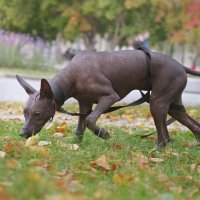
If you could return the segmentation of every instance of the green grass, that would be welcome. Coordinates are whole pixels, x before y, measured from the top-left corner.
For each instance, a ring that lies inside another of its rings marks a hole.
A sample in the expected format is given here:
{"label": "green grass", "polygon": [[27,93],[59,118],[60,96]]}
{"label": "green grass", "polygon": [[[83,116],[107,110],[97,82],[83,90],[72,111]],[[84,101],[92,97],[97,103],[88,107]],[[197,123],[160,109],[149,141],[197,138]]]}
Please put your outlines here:
{"label": "green grass", "polygon": [[[200,150],[199,146],[189,148],[188,144],[195,140],[190,131],[173,131],[170,133],[174,141],[168,145],[165,149],[158,152],[152,150],[156,137],[154,136],[147,139],[140,138],[144,130],[139,127],[131,131],[113,126],[103,127],[111,131],[112,138],[106,141],[98,138],[89,131],[85,132],[84,139],[78,150],[71,150],[64,144],[73,144],[73,136],[76,128],[72,123],[67,125],[67,131],[64,138],[55,138],[53,134],[59,123],[55,123],[51,129],[43,129],[39,135],[39,140],[51,141],[51,144],[38,150],[34,150],[24,146],[25,140],[19,136],[22,122],[15,120],[0,120],[0,151],[7,151],[5,158],[0,158],[0,197],[4,195],[13,199],[20,200],[49,199],[53,198],[62,199],[92,199],[123,200],[131,199],[142,200],[150,199],[161,200],[178,200],[191,199],[195,200],[199,199],[200,179],[200,158],[199,154]],[[111,169],[106,171],[99,166],[94,166],[90,163],[104,154]],[[143,111],[148,109],[144,108],[137,108],[135,112]],[[120,112],[124,114],[130,113],[130,109]],[[161,159],[162,162],[156,161],[151,161],[152,158]],[[190,108],[190,112],[197,109]],[[145,114],[140,112],[141,116],[145,116]]]}

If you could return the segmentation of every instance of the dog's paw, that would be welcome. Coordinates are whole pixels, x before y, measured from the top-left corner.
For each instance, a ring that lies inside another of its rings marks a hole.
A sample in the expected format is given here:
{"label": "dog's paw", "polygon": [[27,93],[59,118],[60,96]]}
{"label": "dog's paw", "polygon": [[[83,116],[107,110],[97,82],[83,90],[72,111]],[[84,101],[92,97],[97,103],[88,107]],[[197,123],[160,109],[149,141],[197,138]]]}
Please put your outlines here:
{"label": "dog's paw", "polygon": [[83,135],[75,135],[73,139],[73,143],[78,144],[80,144],[81,143],[83,139]]}
{"label": "dog's paw", "polygon": [[154,150],[155,148],[157,152],[158,151],[166,147],[166,146],[169,142],[174,141],[172,139],[168,138],[162,141],[158,141],[156,142]]}
{"label": "dog's paw", "polygon": [[105,130],[103,129],[99,129],[98,133],[96,135],[101,138],[104,139],[109,139],[110,137],[109,133]]}

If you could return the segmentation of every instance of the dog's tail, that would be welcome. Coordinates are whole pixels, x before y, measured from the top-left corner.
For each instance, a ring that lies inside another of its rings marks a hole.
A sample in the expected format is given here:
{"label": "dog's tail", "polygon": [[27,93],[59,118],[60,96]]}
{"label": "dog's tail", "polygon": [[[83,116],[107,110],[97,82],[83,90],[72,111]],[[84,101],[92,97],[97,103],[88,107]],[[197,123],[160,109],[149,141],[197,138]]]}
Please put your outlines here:
{"label": "dog's tail", "polygon": [[193,75],[196,76],[200,76],[200,72],[199,71],[195,71],[187,67],[184,67],[185,70],[187,74]]}

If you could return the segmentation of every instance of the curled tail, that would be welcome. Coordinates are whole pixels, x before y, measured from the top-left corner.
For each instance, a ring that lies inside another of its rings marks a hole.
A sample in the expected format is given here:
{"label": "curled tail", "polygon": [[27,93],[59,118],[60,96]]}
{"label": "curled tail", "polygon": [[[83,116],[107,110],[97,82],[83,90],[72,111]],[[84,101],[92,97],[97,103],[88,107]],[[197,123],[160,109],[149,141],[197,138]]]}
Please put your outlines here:
{"label": "curled tail", "polygon": [[185,70],[187,74],[193,75],[196,76],[200,76],[200,72],[196,71],[193,70],[187,67],[184,67]]}

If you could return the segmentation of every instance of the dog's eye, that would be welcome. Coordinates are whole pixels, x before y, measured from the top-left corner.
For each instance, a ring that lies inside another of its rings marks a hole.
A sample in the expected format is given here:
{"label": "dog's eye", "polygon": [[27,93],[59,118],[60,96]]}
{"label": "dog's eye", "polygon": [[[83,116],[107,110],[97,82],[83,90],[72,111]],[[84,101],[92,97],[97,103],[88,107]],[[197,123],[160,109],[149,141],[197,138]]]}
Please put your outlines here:
{"label": "dog's eye", "polygon": [[36,116],[40,116],[41,113],[39,112],[34,112],[33,115]]}
{"label": "dog's eye", "polygon": [[24,109],[23,113],[26,114],[28,113],[28,110],[26,109]]}

